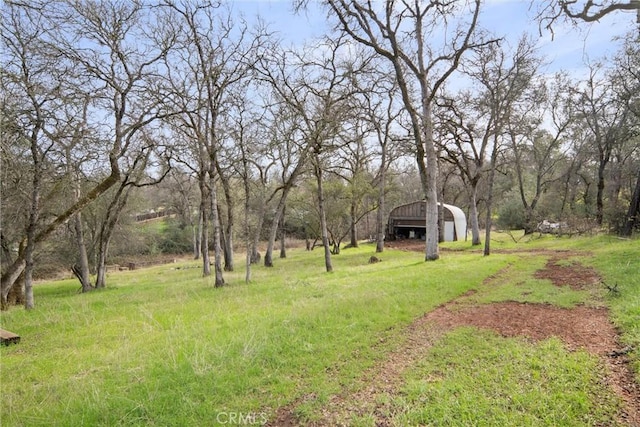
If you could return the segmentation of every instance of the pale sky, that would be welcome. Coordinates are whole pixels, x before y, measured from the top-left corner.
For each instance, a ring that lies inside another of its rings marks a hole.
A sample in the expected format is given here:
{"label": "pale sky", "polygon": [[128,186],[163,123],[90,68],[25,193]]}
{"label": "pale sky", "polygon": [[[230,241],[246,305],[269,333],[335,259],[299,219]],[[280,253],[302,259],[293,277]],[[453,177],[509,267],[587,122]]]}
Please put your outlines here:
{"label": "pale sky", "polygon": [[[577,28],[567,23],[557,22],[554,26],[554,36],[552,41],[550,32],[543,29],[541,37],[537,23],[533,20],[538,4],[531,5],[530,0],[488,0],[482,5],[481,25],[499,36],[505,36],[514,46],[523,32],[528,32],[538,43],[541,52],[551,64],[546,71],[551,73],[562,69],[578,75],[584,74],[586,58],[593,60],[602,58],[605,54],[612,55],[620,44],[612,39],[617,36],[621,36],[634,29],[638,29],[635,12],[616,12],[605,17],[598,23],[581,23]],[[278,31],[285,40],[292,44],[302,44],[306,40],[326,34],[329,27],[325,11],[317,6],[312,0],[307,11],[297,15],[292,13],[292,0],[234,0],[234,9],[243,11],[249,20],[258,14],[269,24],[271,29]]]}

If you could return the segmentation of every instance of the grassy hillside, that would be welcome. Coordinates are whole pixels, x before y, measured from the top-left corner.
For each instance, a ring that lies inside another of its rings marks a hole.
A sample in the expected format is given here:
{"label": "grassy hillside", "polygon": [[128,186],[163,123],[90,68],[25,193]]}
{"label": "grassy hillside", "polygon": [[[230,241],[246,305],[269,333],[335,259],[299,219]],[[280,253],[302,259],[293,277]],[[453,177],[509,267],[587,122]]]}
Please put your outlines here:
{"label": "grassy hillside", "polygon": [[[17,308],[2,314],[2,328],[21,334],[22,343],[1,349],[2,425],[207,425],[262,422],[273,417],[279,407],[294,405],[298,418],[316,420],[333,395],[362,386],[362,375],[402,342],[404,328],[416,318],[482,284],[484,280],[509,265],[526,270],[528,256],[518,251],[551,247],[585,252],[581,259],[597,268],[608,283],[618,283],[621,296],[579,295],[574,298],[578,303],[590,298],[605,298],[626,342],[636,347],[640,341],[640,281],[639,276],[640,242],[606,238],[584,239],[548,239],[514,243],[505,238],[491,257],[483,257],[463,243],[452,243],[438,262],[425,263],[421,254],[396,250],[383,252],[381,263],[367,264],[375,248],[369,245],[346,250],[334,258],[335,273],[324,273],[321,251],[290,250],[288,259],[276,260],[275,268],[254,267],[252,283],[245,285],[243,269],[225,275],[228,286],[214,290],[210,279],[202,278],[197,262],[190,261],[109,275],[109,289],[79,295],[74,280],[39,284],[35,291],[37,309],[28,312]],[[529,386],[538,388],[542,394],[530,396],[535,401],[554,401],[554,408],[543,408],[545,419],[530,406],[531,420],[557,422],[555,412],[562,413],[567,424],[579,425],[585,420],[610,421],[618,403],[599,382],[596,359],[583,353],[571,356],[556,342],[534,345],[497,337],[486,338],[463,330],[443,340],[436,359],[442,364],[449,357],[452,364],[493,364],[489,350],[497,345],[514,354],[513,362],[503,361],[504,385],[482,382],[476,390],[465,391],[467,379],[450,378],[452,387],[467,398],[483,394],[484,387],[503,387],[506,394],[530,366],[524,362],[536,357],[541,365],[549,363],[544,354],[567,359],[563,364],[543,373],[544,388],[533,379]],[[434,414],[419,412],[423,406],[415,381],[427,370],[447,371],[427,358],[409,372],[399,414],[394,419],[399,425],[436,421],[447,400],[431,404]],[[504,400],[498,420],[509,419],[510,411],[521,411]],[[567,381],[585,394],[578,397],[560,392]],[[455,355],[456,341],[470,347],[467,360]],[[481,422],[488,414],[480,412],[461,420]],[[366,416],[355,421],[368,425]]]}

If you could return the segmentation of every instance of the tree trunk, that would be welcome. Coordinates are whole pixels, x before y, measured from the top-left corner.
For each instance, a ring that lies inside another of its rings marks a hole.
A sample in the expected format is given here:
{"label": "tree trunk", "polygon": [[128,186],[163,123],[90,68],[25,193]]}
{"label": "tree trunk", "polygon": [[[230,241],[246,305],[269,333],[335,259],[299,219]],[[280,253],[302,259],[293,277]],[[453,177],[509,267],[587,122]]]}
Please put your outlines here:
{"label": "tree trunk", "polygon": [[[95,289],[106,288],[106,264],[107,248],[103,247],[99,248],[96,263],[96,278]],[[104,242],[98,245],[103,246]]]}
{"label": "tree trunk", "polygon": [[250,200],[251,196],[250,191],[248,166],[246,157],[243,149],[243,163],[244,171],[243,176],[244,198],[244,233],[246,249],[245,268],[245,283],[249,283],[251,279],[252,250],[251,245],[251,240],[250,225],[249,221],[250,217],[249,213],[250,211]]}
{"label": "tree trunk", "polygon": [[222,264],[221,233],[221,226],[217,208],[218,201],[217,198],[217,191],[215,183],[215,167],[212,163],[209,173],[210,183],[210,196],[212,216],[212,223],[214,234],[213,233],[214,243],[214,268],[215,278],[214,287],[222,287],[224,283]]}
{"label": "tree trunk", "polygon": [[97,274],[95,288],[102,288],[106,287],[106,263],[111,239],[116,226],[119,220],[121,213],[126,205],[132,188],[128,184],[125,179],[120,185],[109,206],[102,224],[98,239],[98,251]]}
{"label": "tree trunk", "polygon": [[5,301],[2,302],[2,309],[7,309],[12,306],[17,306],[26,304],[25,303],[24,274],[24,270],[22,270],[11,289]]}
{"label": "tree trunk", "polygon": [[255,229],[253,240],[251,244],[251,263],[256,264],[260,262],[260,254],[258,248],[264,222],[265,213],[264,204],[262,204],[260,210],[258,217],[258,222],[256,226],[256,231]]}
{"label": "tree trunk", "polygon": [[357,230],[356,206],[356,201],[352,201],[350,208],[350,247],[354,247],[354,248],[358,247]]}
{"label": "tree trunk", "polygon": [[[485,225],[485,242],[483,254],[485,256],[490,256],[490,240],[492,224],[492,213],[493,191],[498,152],[498,145],[497,136],[494,136],[494,143],[492,151],[488,181],[488,190],[486,206],[487,209]],[[498,130],[496,130],[495,135],[498,135]]]}
{"label": "tree trunk", "polygon": [[89,264],[84,235],[81,213],[79,211],[75,216],[74,220],[75,236],[79,254],[78,255],[78,264],[73,267],[74,273],[80,282],[81,284],[81,289],[83,293],[87,292],[93,289],[90,279]]}
{"label": "tree trunk", "polygon": [[21,290],[23,285],[18,283],[18,279],[24,271],[25,267],[25,263],[24,256],[19,256],[17,260],[12,263],[2,275],[0,280],[2,292],[2,307],[6,308],[9,303],[9,295],[12,291],[14,287],[19,287]]}
{"label": "tree trunk", "polygon": [[0,265],[8,264],[9,266],[13,262],[12,257],[11,249],[10,249],[5,237],[0,229],[0,246],[1,250],[0,255]]}
{"label": "tree trunk", "polygon": [[[445,232],[444,227],[445,229],[444,220],[444,209],[443,202],[439,202],[438,205],[438,242],[441,243],[445,241]],[[440,198],[440,200],[444,200],[444,195],[442,194]]]}
{"label": "tree trunk", "polygon": [[35,133],[32,138],[31,150],[34,163],[34,172],[32,180],[31,198],[26,235],[26,245],[24,253],[25,261],[24,279],[25,291],[25,309],[34,309],[33,280],[33,272],[35,267],[36,231],[39,220],[40,206],[41,175],[43,172],[40,166],[41,162],[37,147],[37,141]]}
{"label": "tree trunk", "polygon": [[[252,255],[250,250],[250,246],[251,242],[248,224],[245,229],[246,235],[247,236],[245,241],[247,249],[246,253],[245,266],[245,283],[249,283],[251,280],[251,273]],[[247,219],[247,225],[248,223],[248,217]]]}
{"label": "tree trunk", "polygon": [[99,237],[96,266],[96,278],[95,289],[106,288],[106,262],[113,229],[112,227],[106,226],[101,232]]}
{"label": "tree trunk", "polygon": [[477,204],[477,185],[472,184],[471,192],[470,209],[470,213],[469,211],[471,225],[472,237],[472,246],[481,245],[481,242],[479,226]]}
{"label": "tree trunk", "polygon": [[[379,205],[376,214],[376,253],[382,253],[384,250],[385,233],[384,210],[384,205]],[[384,195],[381,200],[379,197],[379,204],[380,202],[384,203]]]}
{"label": "tree trunk", "polygon": [[25,251],[25,262],[24,279],[25,301],[24,301],[26,309],[34,309],[33,281],[33,271],[35,266],[34,255],[35,249],[32,243],[30,244],[28,240]]}
{"label": "tree trunk", "polygon": [[286,216],[285,212],[286,210],[286,206],[279,222],[280,224],[280,258],[283,259],[287,257],[286,250],[286,233],[285,226]]}
{"label": "tree trunk", "polygon": [[323,174],[322,168],[319,163],[319,159],[317,155],[315,169],[318,188],[317,192],[320,221],[321,233],[324,250],[325,266],[327,272],[331,272],[333,270],[331,258],[331,250],[329,240],[326,218],[323,189]]}
{"label": "tree trunk", "polygon": [[211,275],[211,266],[209,248],[209,221],[207,217],[206,210],[203,214],[203,220],[201,230],[201,248],[203,271],[203,277],[207,277]]}
{"label": "tree trunk", "polygon": [[200,206],[199,211],[200,223],[200,248],[202,257],[203,277],[207,277],[211,275],[211,266],[209,252],[209,226],[208,207],[207,209],[209,194],[206,181],[206,172],[200,172],[198,178],[198,182],[200,194]]}
{"label": "tree trunk", "polygon": [[[434,144],[433,137],[432,107],[429,101],[430,97],[429,89],[426,81],[421,81],[422,127],[421,129],[423,138],[419,138],[416,152],[417,156],[418,167],[421,174],[424,193],[425,193],[426,215],[425,261],[439,260],[439,251],[438,242],[439,238],[438,225],[438,210],[437,191],[438,169],[438,159]],[[426,159],[426,166],[424,163]]]}
{"label": "tree trunk", "polygon": [[273,249],[274,247],[280,220],[283,215],[286,203],[286,200],[290,191],[293,186],[293,180],[290,178],[289,182],[284,187],[279,201],[277,206],[271,227],[265,255],[264,264],[267,267],[273,267]]}
{"label": "tree trunk", "polygon": [[[120,176],[120,171],[117,167],[117,161],[111,161],[112,171],[110,175],[96,186],[80,200],[57,217],[35,236],[36,243],[43,241],[59,226],[64,223],[73,215],[88,205],[114,185],[118,180]],[[25,269],[25,262],[24,253],[21,252],[4,274],[0,282],[2,297],[5,302],[9,292],[15,281],[20,276],[15,274],[18,270],[21,272]]]}
{"label": "tree trunk", "polygon": [[602,226],[604,217],[604,200],[605,180],[605,174],[606,162],[601,161],[598,168],[597,183],[596,206],[596,221],[599,226]]}
{"label": "tree trunk", "polygon": [[280,200],[275,213],[271,227],[269,237],[267,244],[267,248],[265,253],[264,264],[265,267],[273,267],[273,249],[274,247],[278,229],[279,221],[285,206],[284,195],[283,195]]}
{"label": "tree trunk", "polygon": [[378,208],[376,214],[376,229],[377,233],[376,240],[376,253],[381,253],[384,251],[385,229],[384,213],[385,207],[385,192],[386,172],[385,151],[383,147],[380,174],[380,185],[378,197]]}
{"label": "tree trunk", "polygon": [[227,224],[225,227],[224,238],[224,253],[223,251],[224,259],[224,271],[234,271],[234,263],[233,254],[234,250],[233,237],[232,225]]}
{"label": "tree trunk", "polygon": [[202,207],[201,205],[198,211],[198,216],[197,225],[193,225],[193,251],[194,259],[196,260],[200,259],[200,255],[202,250],[202,242],[201,237],[202,239],[203,215]]}
{"label": "tree trunk", "polygon": [[625,223],[621,232],[621,236],[627,237],[631,236],[636,225],[640,223],[640,171],[639,171],[634,191],[629,207],[626,217]]}
{"label": "tree trunk", "polygon": [[[74,227],[76,244],[78,249],[78,254],[77,263],[71,268],[75,275],[81,283],[81,291],[84,293],[93,289],[90,279],[89,263],[84,235],[84,228],[82,218],[82,211],[78,211],[74,216]],[[75,186],[74,193],[74,202],[77,202],[81,196],[81,186],[80,179],[72,169],[70,172],[74,177]],[[72,158],[68,153],[67,158]]]}
{"label": "tree trunk", "polygon": [[224,263],[224,271],[234,271],[233,250],[234,252],[233,241],[234,215],[234,209],[235,205],[228,180],[223,177],[220,168],[217,168],[217,172],[221,182],[224,193],[227,206],[226,224],[225,225],[222,233],[224,242],[222,246],[223,247]]}

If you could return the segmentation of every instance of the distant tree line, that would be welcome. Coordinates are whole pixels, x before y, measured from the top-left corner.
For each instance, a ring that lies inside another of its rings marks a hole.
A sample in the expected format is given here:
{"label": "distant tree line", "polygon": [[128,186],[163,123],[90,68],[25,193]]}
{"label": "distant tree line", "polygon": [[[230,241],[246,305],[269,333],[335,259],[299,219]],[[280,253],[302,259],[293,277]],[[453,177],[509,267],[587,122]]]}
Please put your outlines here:
{"label": "distant tree line", "polygon": [[[438,200],[459,205],[468,212],[472,245],[482,245],[481,230],[485,229],[484,254],[490,255],[491,228],[520,228],[531,234],[542,220],[562,221],[577,230],[607,230],[628,237],[640,226],[640,39],[637,31],[625,36],[615,57],[589,62],[587,77],[545,73],[544,61],[526,34],[518,40],[503,40],[478,25],[481,1],[421,2],[361,2],[330,0],[322,2],[335,24],[331,34],[290,48],[266,24],[249,22],[233,11],[233,3],[177,0],[80,2],[68,0],[6,1],[2,10],[1,199],[2,306],[19,303],[33,309],[33,278],[44,258],[53,255],[72,268],[84,292],[106,286],[106,266],[115,253],[190,252],[202,262],[202,275],[212,277],[214,286],[224,286],[224,271],[234,271],[236,247],[245,248],[246,281],[251,280],[251,266],[259,261],[273,267],[276,244],[292,234],[322,248],[326,271],[333,270],[332,259],[345,244],[356,247],[363,236],[376,242],[377,252],[383,252],[386,216],[397,203],[427,199],[425,260],[438,260],[441,216]],[[173,214],[160,234],[134,225],[135,215],[161,206]],[[581,17],[560,0],[543,15],[550,26],[559,16]],[[266,242],[264,255],[259,253],[259,242]]]}

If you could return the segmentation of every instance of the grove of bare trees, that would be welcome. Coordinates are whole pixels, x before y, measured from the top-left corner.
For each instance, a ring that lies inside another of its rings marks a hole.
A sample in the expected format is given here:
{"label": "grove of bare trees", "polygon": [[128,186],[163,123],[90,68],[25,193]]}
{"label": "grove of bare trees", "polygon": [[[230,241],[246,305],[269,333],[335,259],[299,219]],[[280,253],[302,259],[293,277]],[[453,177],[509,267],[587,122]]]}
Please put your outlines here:
{"label": "grove of bare trees", "polygon": [[[332,256],[366,238],[376,243],[376,252],[384,251],[387,213],[397,204],[426,199],[425,261],[438,260],[442,214],[438,202],[455,203],[467,212],[471,245],[484,245],[484,255],[490,255],[491,229],[521,229],[533,234],[544,219],[558,223],[569,233],[612,232],[629,238],[640,226],[640,33],[635,27],[616,41],[617,52],[609,57],[585,59],[586,75],[572,75],[568,69],[551,72],[530,33],[511,40],[480,25],[484,4],[479,0],[417,1],[373,1],[327,0],[320,3],[291,2],[298,13],[327,12],[328,26],[323,37],[290,43],[261,19],[238,13],[233,2],[206,0],[111,0],[86,2],[67,0],[5,1],[2,8],[1,127],[1,307],[18,304],[34,308],[33,281],[53,264],[75,273],[83,293],[107,286],[107,266],[118,256],[190,252],[216,287],[225,285],[224,274],[235,269],[235,253],[245,251],[246,282],[250,282],[252,265],[274,266],[277,241],[285,258],[287,236],[306,241],[307,250],[321,245],[326,272],[333,271]],[[606,14],[639,10],[638,2],[604,2],[599,9],[578,9],[572,1],[555,1],[537,11],[541,31],[552,31],[563,19],[584,26]],[[158,232],[135,220],[150,210],[167,214],[166,227]]]}

